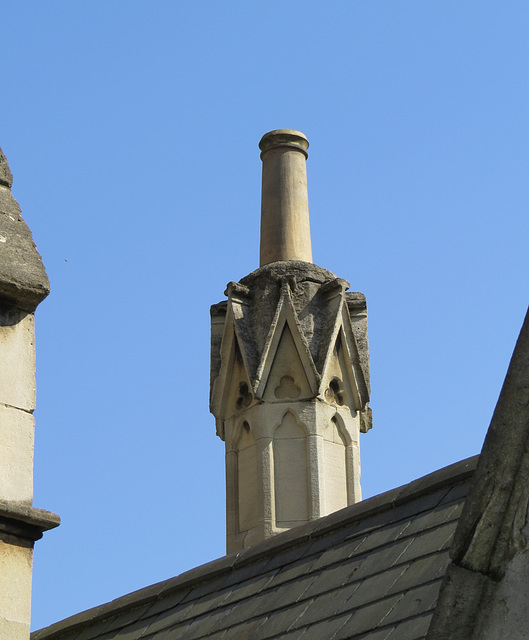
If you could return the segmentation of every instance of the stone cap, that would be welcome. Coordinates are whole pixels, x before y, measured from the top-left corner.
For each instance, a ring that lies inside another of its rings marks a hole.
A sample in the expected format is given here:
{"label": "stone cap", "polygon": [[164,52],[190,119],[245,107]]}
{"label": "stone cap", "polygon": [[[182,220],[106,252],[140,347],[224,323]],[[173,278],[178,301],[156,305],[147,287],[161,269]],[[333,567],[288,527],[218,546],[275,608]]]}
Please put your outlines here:
{"label": "stone cap", "polygon": [[292,147],[302,152],[307,159],[308,155],[307,150],[309,146],[309,141],[303,133],[295,130],[287,129],[277,129],[264,134],[259,143],[259,147],[261,150],[261,157],[267,151],[275,148],[284,147]]}
{"label": "stone cap", "polygon": [[322,283],[336,279],[335,274],[328,270],[309,262],[297,260],[290,260],[288,261],[278,261],[267,264],[255,270],[241,279],[240,283],[248,287],[253,287],[262,280],[281,280],[294,278],[299,281],[305,281],[309,280],[318,283]]}
{"label": "stone cap", "polygon": [[24,310],[32,312],[49,293],[50,287],[41,257],[37,250],[29,228],[22,217],[20,207],[10,191],[13,178],[6,158],[0,148],[0,299]]}

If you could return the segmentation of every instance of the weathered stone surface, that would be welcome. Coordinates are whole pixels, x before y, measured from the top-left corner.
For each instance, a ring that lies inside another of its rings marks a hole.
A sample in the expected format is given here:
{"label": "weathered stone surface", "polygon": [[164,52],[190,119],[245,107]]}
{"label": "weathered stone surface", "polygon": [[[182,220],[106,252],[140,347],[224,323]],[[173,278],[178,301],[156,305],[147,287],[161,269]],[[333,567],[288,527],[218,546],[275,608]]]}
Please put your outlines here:
{"label": "weathered stone surface", "polygon": [[428,640],[472,640],[482,596],[491,580],[483,574],[460,567],[454,564],[450,564],[445,575],[441,588],[437,605],[433,615],[428,635]]}
{"label": "weathered stone surface", "polygon": [[473,638],[481,640],[502,640],[506,638],[510,640],[526,640],[529,634],[529,609],[528,605],[529,589],[529,550],[514,556],[505,567],[504,576],[499,584],[492,583],[485,593],[484,602],[479,618],[479,624],[476,628]]}
{"label": "weathered stone surface", "polygon": [[9,188],[12,186],[13,178],[6,158],[1,148],[0,149],[0,184],[8,187]]}
{"label": "weathered stone surface", "polygon": [[247,288],[248,292],[248,321],[243,328],[249,327],[242,335],[242,340],[248,335],[247,346],[250,355],[249,364],[253,371],[257,369],[280,298],[283,284],[288,284],[292,294],[292,301],[298,315],[303,320],[304,334],[314,359],[318,360],[319,350],[319,336],[326,328],[328,309],[313,299],[323,284],[336,280],[336,276],[329,271],[308,262],[294,261],[281,261],[264,266],[241,279],[240,284]]}
{"label": "weathered stone surface", "polygon": [[12,178],[5,156],[0,151],[0,297],[5,299],[21,309],[33,311],[37,306],[49,293],[49,282],[40,256],[37,250],[30,231],[22,217],[19,205],[12,195],[10,189]]}
{"label": "weathered stone surface", "polygon": [[[309,262],[297,260],[290,260],[288,261],[278,261],[262,266],[241,279],[241,284],[250,287],[260,289],[259,284],[260,280],[291,278],[301,282],[306,280],[320,283],[337,278],[332,272]],[[265,287],[265,283],[260,286]]]}
{"label": "weathered stone surface", "polygon": [[[257,376],[257,372],[278,307],[284,285],[288,285],[293,306],[317,373],[321,375],[334,329],[342,294],[349,285],[345,280],[338,278],[331,272],[311,263],[295,261],[273,263],[260,268],[241,279],[240,283],[229,283],[226,293],[240,305],[240,313],[237,319],[237,330],[241,343],[249,376],[253,385]],[[348,311],[352,306],[354,315],[349,312],[349,318],[355,339],[358,362],[361,368],[365,393],[369,392],[369,362],[367,328],[367,310],[363,293],[345,293]],[[211,377],[212,386],[220,370],[220,349],[228,303],[221,302],[211,307],[212,324]],[[356,301],[353,305],[350,301],[351,297]]]}
{"label": "weathered stone surface", "polygon": [[[346,299],[352,324],[353,330],[356,340],[360,362],[364,375],[368,393],[370,393],[370,373],[367,322],[367,307],[365,295],[360,292],[346,292]],[[365,431],[372,427],[369,417],[365,423],[369,422],[369,427],[366,427]]]}

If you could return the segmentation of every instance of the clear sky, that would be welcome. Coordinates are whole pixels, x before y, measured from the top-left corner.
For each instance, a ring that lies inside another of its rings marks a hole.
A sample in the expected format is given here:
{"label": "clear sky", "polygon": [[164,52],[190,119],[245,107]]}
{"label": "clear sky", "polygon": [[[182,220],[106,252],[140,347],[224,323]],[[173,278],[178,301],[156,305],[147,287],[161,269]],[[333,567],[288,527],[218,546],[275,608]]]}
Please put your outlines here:
{"label": "clear sky", "polygon": [[240,279],[258,266],[261,161],[257,145],[262,134],[274,128],[299,128],[310,140],[308,172],[314,262],[345,278],[368,298],[374,429],[362,438],[362,485],[367,498],[480,451],[528,301],[529,170],[529,4],[525,1],[280,1],[255,2],[98,0],[87,2],[6,0],[1,7],[3,69],[0,106],[0,142],[14,174],[14,190],[51,278],[52,294],[37,310],[37,412],[34,505],[60,513],[63,525],[36,543],[33,600],[34,629],[224,555],[224,450],[209,412],[209,305],[221,301],[227,282]]}

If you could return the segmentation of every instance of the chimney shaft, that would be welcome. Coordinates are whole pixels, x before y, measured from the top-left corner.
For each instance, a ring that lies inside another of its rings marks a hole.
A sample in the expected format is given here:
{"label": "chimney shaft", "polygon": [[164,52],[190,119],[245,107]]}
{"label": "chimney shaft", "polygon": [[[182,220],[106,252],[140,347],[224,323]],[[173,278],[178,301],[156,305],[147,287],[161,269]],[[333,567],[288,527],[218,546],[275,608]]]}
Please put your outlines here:
{"label": "chimney shaft", "polygon": [[265,134],[259,144],[263,164],[262,183],[260,262],[261,267],[272,262],[298,260],[312,263],[306,168],[307,151],[309,144],[307,138],[300,132],[287,129],[278,129]]}

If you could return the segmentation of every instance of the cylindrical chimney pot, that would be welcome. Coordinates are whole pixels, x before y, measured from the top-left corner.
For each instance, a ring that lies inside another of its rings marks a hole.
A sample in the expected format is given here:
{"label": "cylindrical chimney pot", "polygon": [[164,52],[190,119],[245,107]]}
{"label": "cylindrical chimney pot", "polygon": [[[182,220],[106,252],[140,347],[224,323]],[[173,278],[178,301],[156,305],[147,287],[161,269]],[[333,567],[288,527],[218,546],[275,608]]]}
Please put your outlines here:
{"label": "cylindrical chimney pot", "polygon": [[307,151],[309,142],[302,132],[286,129],[278,129],[265,134],[259,144],[263,164],[262,181],[260,262],[260,266],[279,261],[299,260],[312,263],[306,168]]}

